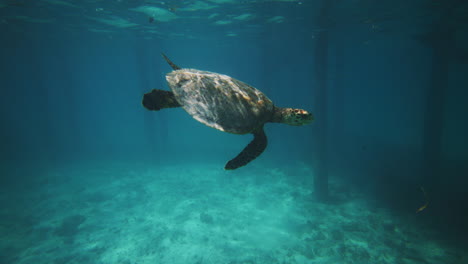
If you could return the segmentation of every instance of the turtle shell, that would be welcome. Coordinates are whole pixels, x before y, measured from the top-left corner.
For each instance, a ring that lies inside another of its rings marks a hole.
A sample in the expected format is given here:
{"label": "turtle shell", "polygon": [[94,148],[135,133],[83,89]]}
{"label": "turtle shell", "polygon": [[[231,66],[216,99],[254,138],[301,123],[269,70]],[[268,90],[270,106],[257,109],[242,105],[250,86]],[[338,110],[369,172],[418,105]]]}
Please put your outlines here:
{"label": "turtle shell", "polygon": [[166,79],[177,100],[182,106],[193,118],[206,125],[222,131],[237,134],[244,134],[253,132],[255,129],[260,127],[272,117],[274,106],[271,100],[265,96],[262,92],[247,84],[226,75],[192,69],[181,69],[170,72],[166,75]]}

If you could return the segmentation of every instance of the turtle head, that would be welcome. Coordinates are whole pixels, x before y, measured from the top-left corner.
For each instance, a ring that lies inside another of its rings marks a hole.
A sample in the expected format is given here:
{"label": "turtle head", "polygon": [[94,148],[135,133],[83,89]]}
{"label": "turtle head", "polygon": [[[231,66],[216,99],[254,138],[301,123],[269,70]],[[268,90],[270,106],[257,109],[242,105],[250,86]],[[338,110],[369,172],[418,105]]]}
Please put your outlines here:
{"label": "turtle head", "polygon": [[305,125],[311,123],[314,119],[313,114],[303,109],[285,108],[276,108],[276,109],[273,121],[274,122],[282,123],[295,126],[300,126]]}

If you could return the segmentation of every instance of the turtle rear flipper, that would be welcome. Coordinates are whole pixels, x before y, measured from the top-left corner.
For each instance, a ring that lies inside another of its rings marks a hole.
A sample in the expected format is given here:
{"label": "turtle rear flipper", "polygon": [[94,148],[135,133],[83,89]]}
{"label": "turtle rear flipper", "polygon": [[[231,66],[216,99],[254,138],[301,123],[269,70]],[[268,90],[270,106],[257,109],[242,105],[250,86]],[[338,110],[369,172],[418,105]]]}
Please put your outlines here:
{"label": "turtle rear flipper", "polygon": [[267,143],[267,138],[263,129],[262,127],[253,133],[255,138],[244,148],[240,154],[239,154],[233,159],[228,162],[225,167],[226,170],[233,170],[238,168],[244,166],[255,159],[266,149]]}
{"label": "turtle rear flipper", "polygon": [[157,111],[164,108],[171,108],[178,107],[182,106],[176,100],[173,92],[155,89],[154,88],[151,92],[144,94],[142,102],[143,106],[149,110],[152,110]]}

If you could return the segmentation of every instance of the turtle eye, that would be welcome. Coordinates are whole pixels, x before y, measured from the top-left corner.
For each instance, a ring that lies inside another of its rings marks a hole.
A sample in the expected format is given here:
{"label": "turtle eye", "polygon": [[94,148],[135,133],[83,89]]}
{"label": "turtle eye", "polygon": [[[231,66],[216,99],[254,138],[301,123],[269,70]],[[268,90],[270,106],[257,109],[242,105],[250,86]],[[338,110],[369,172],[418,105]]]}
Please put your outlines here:
{"label": "turtle eye", "polygon": [[182,86],[186,83],[190,81],[190,79],[188,78],[180,78],[178,82],[179,86]]}

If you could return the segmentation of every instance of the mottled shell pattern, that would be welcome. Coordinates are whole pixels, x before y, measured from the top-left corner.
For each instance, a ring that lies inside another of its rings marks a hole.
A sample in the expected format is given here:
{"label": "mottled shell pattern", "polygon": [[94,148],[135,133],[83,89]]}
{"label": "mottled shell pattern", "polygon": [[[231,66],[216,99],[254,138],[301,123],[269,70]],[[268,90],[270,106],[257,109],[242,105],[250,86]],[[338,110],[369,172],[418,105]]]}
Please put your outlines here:
{"label": "mottled shell pattern", "polygon": [[222,131],[237,134],[245,134],[250,133],[272,119],[274,108],[273,102],[261,92],[253,87],[247,84],[226,75],[192,69],[180,69],[171,72],[166,75],[166,79],[177,100],[182,106],[193,118],[206,125]]}

